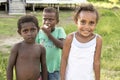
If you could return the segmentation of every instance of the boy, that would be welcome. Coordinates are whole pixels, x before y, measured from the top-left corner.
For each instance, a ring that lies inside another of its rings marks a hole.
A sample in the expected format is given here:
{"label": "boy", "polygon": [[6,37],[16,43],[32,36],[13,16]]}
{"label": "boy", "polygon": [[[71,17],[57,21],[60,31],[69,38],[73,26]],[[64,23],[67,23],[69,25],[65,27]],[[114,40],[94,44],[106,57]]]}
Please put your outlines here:
{"label": "boy", "polygon": [[[46,54],[45,48],[43,46],[36,43],[35,44],[35,39],[37,34],[39,30],[38,21],[36,17],[29,15],[24,15],[26,16],[22,16],[18,21],[18,33],[22,36],[24,40],[18,43],[12,48],[7,69],[7,80],[13,80],[13,69],[15,65],[16,79],[17,80],[40,80],[40,76],[42,76],[42,80],[47,80],[47,73],[46,60],[45,56],[46,56],[45,52]],[[40,66],[41,64],[41,69],[42,75],[40,75]]]}
{"label": "boy", "polygon": [[43,13],[43,23],[42,30],[40,30],[37,36],[36,41],[41,44],[46,48],[46,58],[48,73],[48,80],[59,80],[59,74],[61,59],[61,50],[63,47],[63,42],[66,36],[64,29],[62,27],[58,27],[56,26],[59,21],[59,15],[56,9],[51,7],[47,7],[49,8],[44,8]]}

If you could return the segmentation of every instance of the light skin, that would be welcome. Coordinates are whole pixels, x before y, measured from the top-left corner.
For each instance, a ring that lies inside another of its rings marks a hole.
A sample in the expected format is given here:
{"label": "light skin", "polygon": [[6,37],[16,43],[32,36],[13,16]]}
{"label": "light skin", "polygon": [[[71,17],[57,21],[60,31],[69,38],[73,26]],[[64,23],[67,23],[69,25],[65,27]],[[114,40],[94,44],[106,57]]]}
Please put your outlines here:
{"label": "light skin", "polygon": [[[78,29],[75,34],[76,39],[80,42],[84,43],[88,42],[94,38],[95,36],[94,31],[97,23],[96,20],[97,17],[95,12],[89,11],[81,11],[78,16],[78,18],[76,22],[75,22],[77,26]],[[60,75],[61,73],[61,80],[65,80],[65,75],[67,63],[68,58],[71,46],[71,45],[73,38],[73,33],[72,33],[68,35],[64,43],[63,51],[62,55],[61,68]],[[101,36],[97,36],[97,40],[95,52],[94,58],[94,62],[93,64],[95,75],[95,80],[100,80],[100,59],[102,44],[102,40]]]}
{"label": "light skin", "polygon": [[11,51],[11,53],[9,59],[7,70],[7,80],[13,80],[13,69],[15,66],[16,76],[16,80],[38,80],[40,76],[40,65],[41,63],[42,77],[43,79],[41,80],[47,80],[47,74],[46,59],[45,55],[46,53],[45,48],[43,46],[36,43],[35,44],[35,39],[38,32],[38,29],[33,22],[26,22],[21,24],[21,30],[18,30],[18,33],[22,36],[24,40],[14,45]]}
{"label": "light skin", "polygon": [[58,39],[54,38],[55,37],[51,35],[53,34],[51,34],[53,30],[54,30],[56,25],[58,22],[57,21],[55,12],[49,12],[51,13],[47,12],[43,12],[43,25],[49,26],[47,27],[49,28],[44,28],[46,27],[42,26],[42,30],[45,32],[48,37],[55,45],[57,47],[62,49],[63,47],[63,43],[64,39],[62,38]]}

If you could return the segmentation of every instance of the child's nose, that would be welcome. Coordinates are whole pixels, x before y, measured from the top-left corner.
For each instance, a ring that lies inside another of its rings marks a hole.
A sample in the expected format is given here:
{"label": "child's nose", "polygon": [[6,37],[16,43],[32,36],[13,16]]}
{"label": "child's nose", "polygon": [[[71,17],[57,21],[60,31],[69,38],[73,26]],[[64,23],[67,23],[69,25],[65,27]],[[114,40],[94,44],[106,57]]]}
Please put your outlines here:
{"label": "child's nose", "polygon": [[87,24],[83,27],[85,28],[89,28],[89,24]]}
{"label": "child's nose", "polygon": [[32,32],[30,30],[27,35],[32,35]]}
{"label": "child's nose", "polygon": [[44,22],[46,23],[50,23],[50,20],[48,19]]}
{"label": "child's nose", "polygon": [[90,28],[91,26],[89,23],[85,25],[85,28]]}

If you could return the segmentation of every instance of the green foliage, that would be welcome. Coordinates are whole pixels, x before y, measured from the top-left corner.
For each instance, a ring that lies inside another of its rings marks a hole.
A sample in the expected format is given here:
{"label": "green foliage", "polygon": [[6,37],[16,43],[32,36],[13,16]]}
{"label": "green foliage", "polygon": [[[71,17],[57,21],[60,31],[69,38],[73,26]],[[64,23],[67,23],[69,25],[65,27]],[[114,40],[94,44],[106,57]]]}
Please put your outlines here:
{"label": "green foliage", "polygon": [[0,80],[6,80],[6,74],[7,62],[8,58],[6,57],[2,54],[1,53],[0,51]]}
{"label": "green foliage", "polygon": [[102,1],[107,2],[109,0],[88,0],[86,1],[93,2]]}
{"label": "green foliage", "polygon": [[117,4],[119,1],[120,0],[108,0],[114,4]]}

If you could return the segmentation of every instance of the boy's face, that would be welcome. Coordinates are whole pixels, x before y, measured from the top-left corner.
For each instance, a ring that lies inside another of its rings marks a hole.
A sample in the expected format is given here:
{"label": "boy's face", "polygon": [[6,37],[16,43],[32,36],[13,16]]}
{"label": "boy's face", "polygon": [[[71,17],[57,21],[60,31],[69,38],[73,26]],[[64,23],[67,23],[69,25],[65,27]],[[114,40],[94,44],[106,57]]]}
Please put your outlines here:
{"label": "boy's face", "polygon": [[47,12],[43,12],[43,25],[47,25],[49,28],[54,28],[57,23],[56,16],[57,15],[53,12],[49,13]]}
{"label": "boy's face", "polygon": [[35,41],[36,36],[38,31],[38,29],[33,22],[27,22],[22,24],[21,25],[21,29],[22,30],[18,31],[21,36],[23,37],[26,42],[30,43],[34,43]]}
{"label": "boy's face", "polygon": [[96,20],[97,16],[95,12],[85,11],[81,11],[78,16],[77,24],[79,33],[83,36],[87,37],[91,35],[93,32],[95,28],[96,24]]}

